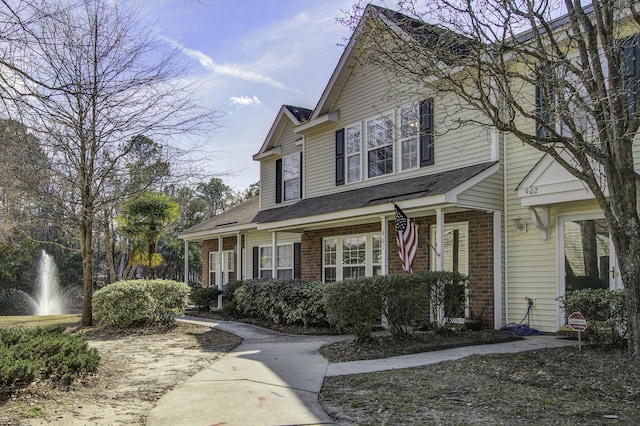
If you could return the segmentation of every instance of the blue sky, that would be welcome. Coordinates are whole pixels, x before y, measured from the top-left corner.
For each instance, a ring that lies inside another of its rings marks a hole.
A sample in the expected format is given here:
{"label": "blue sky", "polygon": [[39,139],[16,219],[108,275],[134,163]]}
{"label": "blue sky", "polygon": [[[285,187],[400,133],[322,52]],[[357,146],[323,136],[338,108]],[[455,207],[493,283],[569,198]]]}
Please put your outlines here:
{"label": "blue sky", "polygon": [[200,78],[202,103],[212,108],[226,112],[221,122],[222,127],[207,139],[205,148],[207,152],[206,171],[219,176],[235,190],[240,190],[259,180],[259,163],[252,160],[252,155],[259,150],[281,106],[285,103],[314,109],[342,53],[350,30],[335,20],[353,5],[354,0],[138,0],[143,13],[149,19],[155,21],[155,32],[162,35],[168,43],[177,43],[182,46],[191,66],[192,77]]}

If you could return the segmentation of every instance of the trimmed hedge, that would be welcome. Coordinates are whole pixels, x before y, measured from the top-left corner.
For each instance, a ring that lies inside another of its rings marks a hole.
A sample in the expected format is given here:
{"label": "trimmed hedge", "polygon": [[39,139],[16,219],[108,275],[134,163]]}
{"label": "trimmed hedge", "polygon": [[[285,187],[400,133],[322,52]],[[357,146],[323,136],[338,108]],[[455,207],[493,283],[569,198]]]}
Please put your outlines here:
{"label": "trimmed hedge", "polygon": [[277,324],[295,324],[321,326],[327,325],[324,304],[324,290],[327,284],[320,282],[305,282],[293,279],[285,280],[265,279],[261,280],[247,280],[235,290],[234,297],[236,303],[235,307],[240,315],[271,321]]}
{"label": "trimmed hedge", "polygon": [[[384,316],[392,336],[399,337],[411,334],[416,327],[430,323],[432,318],[440,318],[442,307],[451,317],[463,316],[464,312],[457,312],[459,288],[468,284],[468,277],[455,272],[426,272],[411,275],[407,274],[382,276],[333,283],[327,286],[326,305],[329,322],[339,330],[354,334],[358,340],[368,339],[375,324],[381,324]],[[432,323],[435,327],[444,328],[448,326],[447,321],[440,323]]]}
{"label": "trimmed hedge", "polygon": [[17,329],[0,329],[0,396],[8,395],[18,388],[24,387],[36,380],[47,380],[64,385],[69,385],[80,375],[95,371],[99,364],[100,358],[96,350],[88,348],[87,342],[78,336],[65,333],[62,327],[49,328]]}
{"label": "trimmed hedge", "polygon": [[182,282],[166,280],[133,280],[113,283],[95,292],[93,296],[93,309],[96,320],[100,325],[109,326],[131,327],[147,325],[169,323],[173,321],[175,315],[184,313],[185,303],[190,290],[189,286]]}
{"label": "trimmed hedge", "polygon": [[566,318],[574,312],[581,312],[587,321],[588,327],[584,333],[586,339],[597,345],[616,345],[622,343],[626,336],[627,330],[626,299],[624,290],[596,289],[584,289],[568,292],[565,297],[560,299],[561,305],[564,309]]}

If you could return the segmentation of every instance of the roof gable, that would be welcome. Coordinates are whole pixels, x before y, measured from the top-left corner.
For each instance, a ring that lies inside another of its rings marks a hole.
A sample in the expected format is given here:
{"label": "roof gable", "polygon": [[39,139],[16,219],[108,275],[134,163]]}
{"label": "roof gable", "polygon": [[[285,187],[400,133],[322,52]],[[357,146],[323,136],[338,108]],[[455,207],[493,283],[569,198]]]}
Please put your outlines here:
{"label": "roof gable", "polygon": [[258,152],[253,157],[254,160],[259,160],[272,154],[276,154],[280,153],[272,150],[277,147],[277,143],[287,124],[291,123],[295,126],[299,125],[308,120],[311,115],[312,110],[306,108],[289,105],[282,105],[277,115],[263,144]]}
{"label": "roof gable", "polygon": [[[522,206],[538,206],[549,205],[561,202],[594,199],[593,193],[588,188],[586,184],[573,175],[565,168],[561,165],[549,154],[545,154],[531,170],[520,183],[516,189]],[[565,160],[571,164],[577,164],[566,152],[561,154]],[[606,190],[604,194],[609,194]]]}
{"label": "roof gable", "polygon": [[366,29],[367,22],[371,19],[376,19],[389,27],[397,34],[404,39],[409,37],[419,43],[438,44],[451,51],[452,56],[464,55],[468,50],[470,40],[450,30],[430,24],[389,9],[369,4],[365,10],[344,51],[326,86],[318,103],[314,109],[309,121],[315,120],[322,116],[332,113],[333,107],[351,73],[351,66],[356,62],[354,57],[359,38]]}

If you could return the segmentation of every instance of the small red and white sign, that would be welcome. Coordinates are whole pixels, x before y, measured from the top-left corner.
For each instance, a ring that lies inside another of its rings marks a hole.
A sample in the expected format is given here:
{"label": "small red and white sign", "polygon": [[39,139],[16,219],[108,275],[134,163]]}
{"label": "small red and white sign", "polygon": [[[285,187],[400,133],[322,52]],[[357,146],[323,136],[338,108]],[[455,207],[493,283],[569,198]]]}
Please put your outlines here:
{"label": "small red and white sign", "polygon": [[587,322],[584,316],[579,312],[573,312],[568,318],[568,325],[572,330],[581,332],[587,329]]}

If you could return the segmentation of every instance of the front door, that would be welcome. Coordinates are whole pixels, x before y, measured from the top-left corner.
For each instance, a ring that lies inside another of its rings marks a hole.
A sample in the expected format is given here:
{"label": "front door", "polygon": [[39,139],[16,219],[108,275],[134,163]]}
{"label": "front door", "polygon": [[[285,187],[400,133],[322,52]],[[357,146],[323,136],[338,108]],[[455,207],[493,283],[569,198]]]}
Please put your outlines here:
{"label": "front door", "polygon": [[[599,213],[573,216],[561,216],[559,222],[559,274],[559,295],[563,296],[569,291],[593,288],[621,289],[621,281],[614,249],[609,230],[604,218]],[[564,324],[564,316],[561,312],[560,324]]]}

